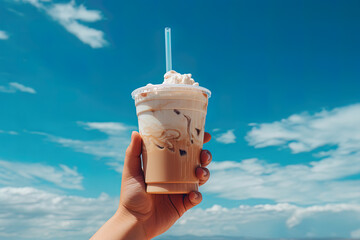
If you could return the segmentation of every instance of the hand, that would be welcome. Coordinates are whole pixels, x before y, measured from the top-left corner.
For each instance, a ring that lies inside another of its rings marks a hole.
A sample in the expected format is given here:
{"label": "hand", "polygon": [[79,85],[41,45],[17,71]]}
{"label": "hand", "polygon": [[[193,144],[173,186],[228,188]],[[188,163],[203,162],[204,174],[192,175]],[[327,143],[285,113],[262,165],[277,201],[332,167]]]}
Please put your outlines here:
{"label": "hand", "polygon": [[[144,174],[141,167],[141,138],[138,132],[132,132],[132,140],[126,152],[124,167],[122,178],[120,201],[118,212],[121,215],[132,215],[141,223],[146,239],[154,238],[167,230],[188,210],[197,205],[202,201],[202,196],[200,192],[192,192],[189,194],[147,194],[145,190],[145,185]],[[200,157],[201,166],[196,169],[196,175],[199,179],[200,186],[206,183],[210,175],[209,170],[205,167],[211,162],[212,158],[211,153],[207,150],[202,150]],[[204,143],[210,141],[211,137],[210,133],[205,133],[204,138]]]}

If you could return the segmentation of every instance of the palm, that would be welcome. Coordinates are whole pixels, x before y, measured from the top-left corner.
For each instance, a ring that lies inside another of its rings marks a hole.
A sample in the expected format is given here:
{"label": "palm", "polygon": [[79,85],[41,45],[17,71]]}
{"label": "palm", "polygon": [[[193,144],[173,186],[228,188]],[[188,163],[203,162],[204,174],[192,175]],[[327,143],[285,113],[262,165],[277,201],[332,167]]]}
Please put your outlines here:
{"label": "palm", "polygon": [[186,210],[183,203],[184,194],[147,194],[145,191],[144,177],[140,175],[124,182],[122,187],[128,194],[124,196],[122,203],[130,210],[137,215],[137,216],[143,223],[144,229],[148,237],[152,238],[164,232],[172,226]]}

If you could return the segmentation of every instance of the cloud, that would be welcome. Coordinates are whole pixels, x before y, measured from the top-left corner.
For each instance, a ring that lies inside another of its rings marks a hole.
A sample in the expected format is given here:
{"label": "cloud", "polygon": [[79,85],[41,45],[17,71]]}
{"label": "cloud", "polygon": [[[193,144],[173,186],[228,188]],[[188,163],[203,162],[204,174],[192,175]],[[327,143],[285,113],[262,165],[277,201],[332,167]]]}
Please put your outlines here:
{"label": "cloud", "polygon": [[5,31],[0,30],[0,40],[6,40],[10,37],[9,36]]}
{"label": "cloud", "polygon": [[[217,135],[217,137],[215,138],[218,142],[226,144],[235,143],[235,141],[236,137],[234,133],[234,129],[230,130],[227,131],[227,132]],[[214,130],[215,132],[215,129]]]}
{"label": "cloud", "polygon": [[[318,165],[296,164],[283,166],[279,164],[271,163],[254,158],[252,159],[246,159],[240,162],[233,161],[213,162],[209,167],[211,174],[208,184],[204,185],[204,191],[208,193],[213,193],[223,198],[236,200],[257,199],[269,199],[278,202],[287,202],[299,204],[319,204],[330,203],[353,202],[360,203],[360,180],[343,179],[346,175],[351,176],[355,172],[359,172],[359,165],[360,153],[348,159],[345,163],[340,159],[325,159],[319,162]],[[318,168],[321,164],[322,168]]]}
{"label": "cloud", "polygon": [[360,205],[348,204],[338,204],[336,205],[315,206],[313,206],[305,208],[297,208],[290,218],[287,221],[287,226],[291,228],[301,223],[301,221],[305,218],[309,218],[318,213],[329,212],[335,213],[347,211],[349,212],[353,212],[359,214],[360,212]]}
{"label": "cloud", "polygon": [[82,23],[85,22],[96,22],[103,19],[101,12],[97,10],[90,10],[86,8],[83,4],[77,6],[74,0],[67,3],[53,3],[49,1],[31,0],[21,0],[24,2],[29,3],[39,9],[45,11],[50,17],[61,25],[69,32],[77,37],[82,42],[89,45],[93,48],[100,48],[105,46],[107,42],[104,38],[104,33],[101,31],[87,26]]}
{"label": "cloud", "polygon": [[60,164],[59,167],[55,167],[39,163],[30,163],[12,162],[8,161],[0,160],[0,184],[7,186],[26,186],[26,185],[39,183],[41,179],[41,181],[46,181],[54,184],[62,188],[69,189],[83,189],[82,183],[83,177],[78,173],[76,168],[69,168],[68,166]]}
{"label": "cloud", "polygon": [[[299,204],[353,203],[360,203],[360,179],[356,177],[360,172],[360,103],[327,111],[327,110],[312,114],[307,113],[295,114],[286,119],[271,123],[251,124],[253,127],[246,137],[250,145],[257,147],[277,146],[290,148],[294,154],[302,152],[315,151],[312,158],[303,159],[303,163],[286,165],[275,163],[277,159],[271,159],[272,164],[256,158],[234,161],[215,162],[209,167],[212,173],[209,184],[205,185],[205,190],[225,198],[242,200],[254,198],[270,199],[279,202],[289,202]],[[322,149],[315,153],[316,149],[327,146],[330,150]]]}
{"label": "cloud", "polygon": [[19,92],[17,91],[24,92],[34,94],[36,94],[36,92],[33,88],[25,86],[19,83],[15,82],[11,82],[7,85],[9,86],[0,86],[0,92],[9,93],[14,93]]}
{"label": "cloud", "polygon": [[358,229],[351,232],[351,237],[354,238],[360,238],[360,229]]}
{"label": "cloud", "polygon": [[11,8],[7,8],[8,11],[13,13],[19,16],[23,17],[24,15],[24,14],[16,10]]}
{"label": "cloud", "polygon": [[35,94],[36,92],[33,88],[29,87],[27,87],[19,83],[15,82],[12,82],[8,84],[14,89],[22,92],[32,93],[30,94]]}
{"label": "cloud", "polygon": [[[306,233],[312,231],[312,237],[329,237],[332,230],[338,232],[334,237],[356,235],[356,226],[360,225],[359,212],[360,205],[348,205],[344,204],[306,207],[301,207],[285,203],[280,204],[247,205],[231,208],[226,208],[217,204],[207,209],[195,208],[185,214],[165,235],[180,235],[194,234],[204,236],[224,235],[233,236],[244,236],[274,238],[305,237]],[[20,188],[6,187],[0,189],[0,238],[13,239],[27,239],[29,235],[33,239],[89,239],[103,223],[114,214],[117,208],[119,199],[110,197],[103,193],[98,198],[91,198],[68,195],[57,194],[29,187]],[[296,219],[296,224],[291,224],[292,219]]]}
{"label": "cloud", "polygon": [[[285,119],[271,123],[256,124],[252,124],[253,127],[246,137],[250,145],[259,148],[271,146],[287,146],[294,153],[307,152],[323,146],[336,146],[336,154],[349,154],[354,151],[360,151],[360,103],[334,109],[329,111],[325,110],[312,114],[305,112],[301,114],[295,114]],[[322,155],[332,155],[334,151],[322,152]]]}
{"label": "cloud", "polygon": [[78,124],[85,127],[85,129],[90,130],[98,130],[105,133],[109,135],[116,135],[121,134],[125,131],[127,131],[134,128],[135,127],[125,125],[125,124],[117,122],[80,122],[79,120]]}
{"label": "cloud", "polygon": [[6,187],[0,189],[0,238],[9,240],[16,239],[33,239],[56,239],[60,240],[71,239],[89,239],[101,225],[115,213],[118,205],[118,199],[112,198],[103,193],[97,198],[90,198],[68,195],[60,195],[37,189],[28,187],[20,188]]}
{"label": "cloud", "polygon": [[[215,205],[206,209],[197,208],[185,213],[183,217],[165,234],[170,235],[178,235],[193,234],[201,236],[215,236],[219,235],[238,236],[245,236],[263,238],[304,238],[308,232],[314,237],[344,237],[349,236],[351,231],[360,224],[360,219],[357,217],[360,212],[360,205],[340,204],[320,206],[302,207],[285,203],[278,204],[269,204],[249,206],[244,204],[234,208],[226,208],[219,205]],[[332,236],[335,231],[336,235]]]}
{"label": "cloud", "polygon": [[5,134],[14,135],[18,135],[18,132],[14,131],[9,131],[1,130],[0,128],[0,133]]}
{"label": "cloud", "polygon": [[82,140],[66,138],[61,137],[52,135],[45,133],[33,132],[31,133],[47,136],[48,140],[55,142],[61,145],[72,149],[77,152],[80,152],[92,155],[100,159],[104,159],[110,167],[121,173],[123,164],[125,150],[130,142],[130,138],[131,130],[135,130],[136,127],[127,125],[117,122],[78,122],[78,125],[82,127],[87,130],[94,130],[102,132],[107,135],[107,139],[91,140]]}

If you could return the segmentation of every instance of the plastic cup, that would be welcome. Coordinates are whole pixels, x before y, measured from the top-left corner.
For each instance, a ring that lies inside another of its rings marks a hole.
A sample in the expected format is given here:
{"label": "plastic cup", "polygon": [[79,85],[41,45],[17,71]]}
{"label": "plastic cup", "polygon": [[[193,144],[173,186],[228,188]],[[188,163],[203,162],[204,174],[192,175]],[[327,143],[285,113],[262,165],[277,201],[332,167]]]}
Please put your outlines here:
{"label": "plastic cup", "polygon": [[137,89],[132,92],[132,96],[135,100],[136,111],[138,118],[139,130],[142,137],[143,143],[142,159],[146,185],[146,192],[154,194],[179,194],[188,193],[192,191],[197,191],[199,182],[195,174],[195,170],[200,164],[200,155],[203,144],[205,120],[207,111],[208,99],[212,93],[207,89],[202,87],[182,84],[162,84],[158,85],[150,85]]}

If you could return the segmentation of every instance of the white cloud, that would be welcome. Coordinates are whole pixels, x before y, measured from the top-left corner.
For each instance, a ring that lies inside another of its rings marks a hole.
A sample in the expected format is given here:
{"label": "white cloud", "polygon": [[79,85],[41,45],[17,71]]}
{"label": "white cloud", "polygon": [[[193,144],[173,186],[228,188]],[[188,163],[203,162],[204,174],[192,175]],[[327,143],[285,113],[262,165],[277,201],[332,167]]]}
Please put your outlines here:
{"label": "white cloud", "polygon": [[36,94],[36,92],[33,88],[25,86],[19,83],[15,82],[11,82],[7,85],[9,86],[0,86],[0,92],[9,93],[14,93],[19,92],[17,91],[24,92],[34,94]]}
{"label": "white cloud", "polygon": [[0,30],[0,40],[6,40],[10,37],[9,36],[5,31]]}
{"label": "white cloud", "polygon": [[10,85],[10,86],[15,89],[19,91],[24,92],[35,94],[36,92],[33,88],[29,87],[27,87],[19,83],[16,82],[12,82],[8,84]]}
{"label": "white cloud", "polygon": [[8,11],[13,13],[19,16],[23,17],[25,15],[23,13],[11,8],[7,8]]}
{"label": "white cloud", "polygon": [[103,193],[97,198],[89,198],[56,194],[28,187],[18,188],[7,187],[5,188],[0,188],[0,238],[9,240],[16,239],[32,239],[56,239],[60,240],[71,239],[89,239],[103,223],[115,213],[118,203],[118,199],[112,198]]}
{"label": "white cloud", "polygon": [[[280,146],[287,146],[295,153],[311,151],[321,147],[328,146],[331,150],[317,152],[309,159],[304,159],[303,163],[286,165],[282,164],[270,164],[265,161],[261,161],[255,158],[241,161],[235,161],[215,162],[209,167],[212,172],[209,184],[205,185],[205,190],[225,198],[236,199],[243,199],[258,198],[269,199],[279,202],[290,202],[300,204],[352,203],[360,203],[360,179],[351,177],[360,174],[360,104],[355,104],[346,107],[338,108],[328,111],[324,110],[318,113],[312,114],[305,113],[301,114],[295,114],[286,119],[272,123],[258,124],[251,124],[253,127],[246,137],[250,144],[255,147]],[[272,158],[272,162],[277,160]]]}
{"label": "white cloud", "polygon": [[234,129],[230,130],[227,131],[227,132],[220,134],[215,138],[218,142],[226,144],[235,143],[235,141],[236,137],[234,133]]}
{"label": "white cloud", "polygon": [[101,31],[94,29],[93,29],[74,21],[75,22],[67,23],[69,24],[64,24],[64,26],[68,31],[76,36],[83,42],[89,45],[94,48],[99,48],[103,47],[106,43],[106,42],[103,37],[104,35],[105,34]]}
{"label": "white cloud", "polygon": [[290,218],[287,221],[287,226],[291,228],[301,223],[302,219],[309,218],[318,213],[328,212],[335,213],[347,211],[359,214],[360,212],[360,205],[350,204],[342,204],[332,205],[328,204],[330,205],[320,206],[313,206],[305,208],[297,208]]}
{"label": "white cloud", "polygon": [[[244,204],[234,208],[226,208],[219,205],[215,205],[207,209],[196,208],[186,213],[166,234],[169,235],[178,235],[193,234],[201,236],[215,236],[219,235],[238,236],[245,236],[263,238],[302,238],[306,237],[306,233],[311,232],[313,237],[346,237],[350,235],[348,227],[360,225],[360,218],[356,217],[360,214],[360,205],[340,204],[320,206],[302,207],[285,203],[269,205],[271,204],[249,206]],[[332,236],[333,232],[338,235]]]}
{"label": "white cloud", "polygon": [[351,237],[354,238],[360,238],[360,229],[358,229],[351,232]]}
{"label": "white cloud", "polygon": [[[213,236],[220,235],[274,238],[284,238],[305,237],[306,233],[311,231],[313,237],[329,237],[332,230],[337,233],[336,237],[357,236],[356,228],[360,223],[359,213],[360,205],[348,205],[344,204],[306,207],[301,207],[285,203],[269,205],[271,204],[251,206],[247,205],[231,208],[215,205],[207,209],[195,208],[186,213],[165,235],[180,235],[195,234],[199,236]],[[90,198],[68,195],[57,194],[29,187],[21,188],[6,187],[0,189],[0,238],[13,239],[27,239],[29,235],[33,239],[89,239],[91,235],[115,213],[118,205],[118,198],[112,198],[103,193],[98,198]],[[292,219],[296,219],[294,224]]]}
{"label": "white cloud", "polygon": [[[290,148],[293,153],[307,152],[323,146],[337,146],[336,154],[348,154],[354,151],[360,151],[360,104],[354,104],[345,107],[337,108],[329,111],[325,110],[314,114],[305,113],[299,114],[295,114],[285,119],[271,123],[256,124],[252,124],[253,127],[246,137],[250,145],[259,148],[270,146],[286,146]],[[332,155],[334,151],[322,152],[323,155]]]}
{"label": "white cloud", "polygon": [[38,8],[44,8],[43,2],[44,3],[50,2],[46,0],[18,0],[16,1],[21,1],[27,3],[29,3],[34,6]]}
{"label": "white cloud", "polygon": [[7,186],[26,186],[30,184],[35,184],[39,182],[39,180],[49,182],[54,184],[62,188],[71,189],[83,189],[82,183],[83,177],[78,173],[76,168],[70,168],[65,165],[59,165],[59,167],[55,167],[39,163],[30,163],[12,162],[8,161],[0,160],[0,184]]}
{"label": "white cloud", "polygon": [[85,129],[90,130],[98,130],[105,133],[109,135],[116,135],[121,134],[126,131],[133,129],[135,127],[125,125],[125,124],[117,122],[80,122],[79,120],[78,124],[85,127]]}
{"label": "white cloud", "polygon": [[79,20],[87,22],[94,22],[98,21],[102,19],[101,12],[96,10],[89,10],[83,5],[77,6],[79,7],[75,6],[75,1],[70,1],[69,3],[65,4],[55,4],[49,9],[49,13],[55,20],[63,22],[70,22],[74,20]]}
{"label": "white cloud", "polygon": [[60,144],[65,147],[69,147],[76,151],[92,155],[100,159],[105,159],[108,165],[120,173],[122,170],[122,165],[126,148],[130,142],[131,131],[136,129],[136,127],[126,125],[122,123],[114,122],[78,122],[79,125],[83,127],[87,130],[94,130],[102,132],[107,135],[107,139],[93,140],[81,140],[75,139],[65,138],[44,133],[34,132],[33,133],[42,135],[47,136],[49,140]]}
{"label": "white cloud", "polygon": [[[353,175],[354,172],[359,172],[359,164],[360,154],[355,155],[342,165],[342,159],[325,159],[321,161],[316,165],[296,164],[283,166],[279,164],[272,164],[256,159],[247,159],[240,162],[233,161],[215,162],[208,166],[211,172],[211,177],[208,183],[203,187],[205,192],[216,194],[223,198],[238,200],[244,200],[253,198],[270,199],[279,202],[288,202],[300,204],[319,204],[330,203],[353,202],[360,203],[360,180],[344,180],[343,177]],[[333,165],[334,160],[339,164]]]}
{"label": "white cloud", "polygon": [[101,12],[97,10],[89,10],[82,4],[78,6],[74,0],[67,3],[53,3],[49,1],[29,0],[21,0],[31,4],[37,8],[43,10],[53,19],[60,24],[69,32],[76,36],[82,42],[89,45],[93,48],[100,48],[105,46],[107,42],[104,38],[104,33],[101,31],[87,26],[79,22],[96,22],[103,19]]}
{"label": "white cloud", "polygon": [[18,135],[18,132],[14,131],[9,131],[1,130],[0,128],[0,133],[12,135]]}
{"label": "white cloud", "polygon": [[123,163],[116,161],[111,161],[106,163],[108,164],[107,165],[111,166],[116,172],[121,173],[123,172],[123,167],[124,167]]}

